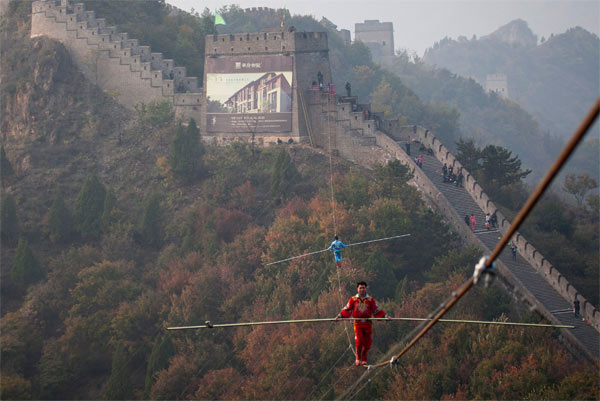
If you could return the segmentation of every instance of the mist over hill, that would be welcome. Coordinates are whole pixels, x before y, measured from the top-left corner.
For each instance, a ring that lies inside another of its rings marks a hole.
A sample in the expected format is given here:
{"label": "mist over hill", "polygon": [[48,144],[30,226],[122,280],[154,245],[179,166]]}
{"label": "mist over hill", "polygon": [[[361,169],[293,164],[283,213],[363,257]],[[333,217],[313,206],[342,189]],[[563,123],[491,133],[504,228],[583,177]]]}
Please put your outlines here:
{"label": "mist over hill", "polygon": [[572,28],[563,33],[546,38],[538,39],[523,20],[515,20],[480,38],[470,38],[460,37],[456,40],[446,37],[425,52],[423,61],[430,65],[447,69],[462,76],[471,77],[484,86],[488,74],[505,74],[508,80],[508,91],[510,99],[518,103],[538,120],[543,131],[551,135],[565,137],[570,135],[596,98],[599,92],[600,50],[600,41],[597,36],[579,27]]}

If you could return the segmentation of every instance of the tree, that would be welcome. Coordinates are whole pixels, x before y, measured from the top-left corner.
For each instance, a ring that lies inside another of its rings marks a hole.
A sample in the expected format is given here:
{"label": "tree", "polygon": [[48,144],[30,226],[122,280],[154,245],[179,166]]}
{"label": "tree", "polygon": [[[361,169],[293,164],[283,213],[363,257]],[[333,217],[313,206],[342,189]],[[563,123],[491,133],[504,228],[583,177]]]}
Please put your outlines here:
{"label": "tree", "polygon": [[476,147],[473,139],[471,138],[465,140],[461,138],[456,143],[458,152],[456,156],[466,170],[473,174],[481,167],[480,163],[480,159],[482,158],[481,150]]}
{"label": "tree", "polygon": [[122,342],[119,342],[113,355],[111,374],[108,380],[105,393],[105,400],[124,400],[131,399],[133,391],[132,384],[130,379],[132,371],[130,363],[130,358],[126,348]]}
{"label": "tree", "polygon": [[6,400],[9,399],[23,399],[21,400],[31,399],[31,382],[19,375],[11,375],[4,373],[0,378],[0,399]]}
{"label": "tree", "polygon": [[112,188],[109,188],[106,193],[104,201],[103,209],[103,213],[101,218],[103,229],[107,231],[113,221],[114,217],[114,209],[116,205],[117,201],[116,196]]}
{"label": "tree", "polygon": [[392,265],[381,250],[376,249],[369,257],[365,263],[365,268],[366,272],[374,274],[375,277],[368,286],[377,294],[377,298],[382,300],[394,297],[397,284],[397,280],[393,271]]}
{"label": "tree", "polygon": [[377,170],[377,191],[380,197],[395,198],[400,198],[405,190],[408,182],[412,177],[409,167],[398,160],[393,160],[388,162],[385,166],[379,166]]}
{"label": "tree", "polygon": [[19,233],[19,226],[15,203],[13,197],[9,194],[4,194],[4,195],[0,204],[0,220],[1,238],[3,242],[14,244],[15,243]]}
{"label": "tree", "polygon": [[146,199],[144,203],[144,208],[141,220],[139,226],[138,232],[143,243],[156,247],[158,248],[163,238],[163,230],[161,218],[160,200],[158,194],[152,192]]}
{"label": "tree", "polygon": [[371,106],[373,110],[384,113],[384,118],[388,119],[394,117],[393,107],[398,104],[398,93],[387,81],[383,76],[379,83],[379,84],[371,94]]}
{"label": "tree", "polygon": [[48,221],[48,225],[51,241],[58,243],[63,243],[68,241],[71,235],[72,225],[72,220],[70,212],[66,206],[62,195],[59,190],[56,194],[49,212]]}
{"label": "tree", "polygon": [[6,155],[5,150],[3,145],[1,146],[0,147],[0,173],[2,177],[5,177],[10,176],[14,174],[14,170],[11,163],[10,162]]}
{"label": "tree", "polygon": [[294,177],[297,177],[298,173],[294,164],[289,154],[286,149],[279,149],[272,167],[270,191],[272,196],[279,194],[283,195],[287,193],[292,185]]}
{"label": "tree", "polygon": [[581,207],[588,191],[598,187],[596,180],[591,177],[586,173],[581,174],[566,174],[564,180],[564,185],[563,187],[566,192],[573,195],[576,200],[578,206]]}
{"label": "tree", "polygon": [[85,239],[97,238],[100,235],[102,226],[102,216],[104,209],[104,205],[106,193],[106,189],[95,174],[88,177],[83,185],[75,202],[73,213],[76,225],[81,235]]}
{"label": "tree", "polygon": [[356,210],[365,205],[370,203],[371,199],[369,195],[369,182],[366,177],[355,175],[347,176],[341,188],[336,191],[336,200],[343,203]]}
{"label": "tree", "polygon": [[168,335],[165,334],[157,339],[155,343],[147,365],[145,383],[145,395],[148,397],[155,380],[155,376],[158,371],[168,368],[169,360],[175,353],[175,348]]}
{"label": "tree", "polygon": [[162,128],[168,125],[173,121],[175,113],[171,102],[166,100],[154,100],[146,104],[144,103],[135,106],[136,112],[137,114],[139,127],[143,130],[147,129]]}
{"label": "tree", "polygon": [[19,288],[24,289],[31,284],[37,281],[43,277],[43,271],[39,263],[32,252],[26,239],[20,237],[15,254],[15,256],[10,274],[11,279]]}
{"label": "tree", "polygon": [[494,186],[501,187],[517,183],[531,173],[531,170],[522,170],[520,159],[516,156],[512,157],[512,152],[502,146],[488,145],[482,151],[482,173],[486,181]]}
{"label": "tree", "polygon": [[200,133],[198,128],[194,119],[191,119],[186,129],[180,122],[177,128],[175,137],[171,145],[170,156],[171,167],[173,174],[188,181],[192,181],[197,178],[201,171],[202,163],[202,158],[204,151],[201,142]]}

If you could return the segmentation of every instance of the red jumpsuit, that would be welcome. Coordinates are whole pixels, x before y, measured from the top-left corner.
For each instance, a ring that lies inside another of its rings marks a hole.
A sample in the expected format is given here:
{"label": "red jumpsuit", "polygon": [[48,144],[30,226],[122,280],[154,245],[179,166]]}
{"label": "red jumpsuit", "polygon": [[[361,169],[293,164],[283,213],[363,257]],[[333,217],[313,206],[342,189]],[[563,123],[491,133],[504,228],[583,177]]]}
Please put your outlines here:
{"label": "red jumpsuit", "polygon": [[[385,317],[386,313],[378,306],[375,299],[368,295],[362,300],[358,294],[349,299],[348,304],[341,310],[340,315],[344,318],[351,318],[361,319],[373,317],[380,318]],[[357,361],[367,362],[367,358],[368,352],[372,344],[372,320],[354,320],[354,326],[357,357]]]}

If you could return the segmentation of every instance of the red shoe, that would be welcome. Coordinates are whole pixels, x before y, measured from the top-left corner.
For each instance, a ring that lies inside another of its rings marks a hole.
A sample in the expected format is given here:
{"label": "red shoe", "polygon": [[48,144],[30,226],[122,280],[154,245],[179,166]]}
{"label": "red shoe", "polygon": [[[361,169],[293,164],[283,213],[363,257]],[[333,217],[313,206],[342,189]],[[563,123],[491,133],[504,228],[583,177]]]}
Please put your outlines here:
{"label": "red shoe", "polygon": [[360,359],[356,359],[355,364],[355,366],[360,366],[361,364],[361,363]]}
{"label": "red shoe", "polygon": [[365,360],[361,362],[361,365],[366,366],[368,366],[368,364],[366,360]]}

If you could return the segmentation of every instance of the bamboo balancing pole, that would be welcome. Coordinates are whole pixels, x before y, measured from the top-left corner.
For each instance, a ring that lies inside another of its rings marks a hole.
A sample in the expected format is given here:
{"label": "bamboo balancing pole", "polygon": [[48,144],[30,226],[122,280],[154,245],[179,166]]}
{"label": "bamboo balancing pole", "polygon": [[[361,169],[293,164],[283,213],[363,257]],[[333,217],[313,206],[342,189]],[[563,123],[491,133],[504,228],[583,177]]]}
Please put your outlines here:
{"label": "bamboo balancing pole", "polygon": [[[383,238],[372,240],[360,242],[356,243],[348,244],[348,247],[360,245],[388,240],[410,236],[412,234],[405,234],[401,235]],[[265,264],[265,266],[281,263],[287,261],[316,254],[328,251],[328,249],[324,249],[322,250],[316,251],[296,256],[269,263]]]}
{"label": "bamboo balancing pole", "polygon": [[[208,321],[201,325],[168,327],[167,330],[185,330],[209,328],[222,328],[233,327],[256,326],[267,325],[288,324],[311,323],[334,322],[336,318],[318,318],[314,319],[285,320],[273,321],[249,322],[236,323],[212,324]],[[568,325],[559,325],[535,323],[504,322],[498,321],[485,321],[471,320],[449,319],[440,319],[439,322],[490,325],[520,326],[529,327],[541,327],[564,328],[572,329],[576,326]],[[431,318],[379,318],[357,319],[353,318],[343,319],[341,318],[336,321],[360,320],[383,321],[431,321]]]}

